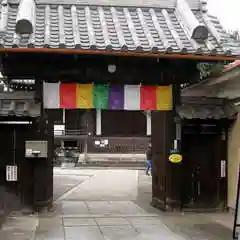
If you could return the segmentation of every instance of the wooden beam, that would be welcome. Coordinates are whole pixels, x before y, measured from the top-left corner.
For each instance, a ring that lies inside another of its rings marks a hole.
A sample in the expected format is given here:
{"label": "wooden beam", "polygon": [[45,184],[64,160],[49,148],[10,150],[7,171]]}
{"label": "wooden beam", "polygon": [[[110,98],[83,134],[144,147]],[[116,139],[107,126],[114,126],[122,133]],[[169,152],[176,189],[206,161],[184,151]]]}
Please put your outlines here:
{"label": "wooden beam", "polygon": [[[197,67],[197,61],[191,60],[164,59],[150,58],[124,57],[119,57],[94,55],[79,55],[76,59],[71,55],[48,54],[20,53],[9,53],[5,58],[3,64],[4,75],[8,77],[8,79],[33,79],[37,78],[52,81],[76,81],[84,83],[91,81],[98,83],[114,83],[139,84],[140,82],[150,84],[183,83],[187,80],[191,81],[199,78],[199,71]],[[112,73],[108,72],[108,65],[112,63],[116,65],[116,72]],[[128,74],[125,73],[127,68]]]}
{"label": "wooden beam", "polygon": [[106,55],[119,56],[140,57],[153,57],[158,58],[179,59],[199,60],[202,61],[231,61],[240,60],[240,55],[236,56],[213,55],[203,55],[189,54],[171,53],[161,52],[163,53],[141,52],[134,52],[128,51],[126,52],[114,50],[109,51],[103,50],[96,50],[74,49],[60,49],[40,48],[2,48],[1,50],[0,48],[0,53],[45,53],[66,54],[73,54],[94,55]]}

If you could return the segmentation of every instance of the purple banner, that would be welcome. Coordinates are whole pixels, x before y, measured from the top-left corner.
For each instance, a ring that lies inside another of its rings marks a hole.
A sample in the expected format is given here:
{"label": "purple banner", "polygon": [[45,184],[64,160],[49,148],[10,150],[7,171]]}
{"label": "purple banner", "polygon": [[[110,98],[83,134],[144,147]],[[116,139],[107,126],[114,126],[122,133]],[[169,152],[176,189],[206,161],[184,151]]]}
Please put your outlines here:
{"label": "purple banner", "polygon": [[109,90],[109,109],[116,110],[123,110],[124,108],[124,85],[111,85],[111,86]]}

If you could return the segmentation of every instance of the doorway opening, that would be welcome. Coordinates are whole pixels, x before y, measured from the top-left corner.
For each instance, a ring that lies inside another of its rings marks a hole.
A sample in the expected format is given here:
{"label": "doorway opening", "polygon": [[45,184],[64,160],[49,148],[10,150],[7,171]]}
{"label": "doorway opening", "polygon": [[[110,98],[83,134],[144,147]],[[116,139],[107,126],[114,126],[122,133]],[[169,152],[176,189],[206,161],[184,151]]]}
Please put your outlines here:
{"label": "doorway opening", "polygon": [[[220,176],[220,172],[221,160],[225,159],[226,143],[222,138],[222,130],[217,123],[211,123],[203,121],[192,121],[192,123],[188,124],[183,127],[183,132],[182,147],[183,155],[182,184],[183,184],[182,191],[182,203],[184,208],[209,209],[207,208],[214,209],[218,208],[222,200],[223,200],[221,194],[222,182],[226,180]],[[227,191],[223,194],[226,195]]]}

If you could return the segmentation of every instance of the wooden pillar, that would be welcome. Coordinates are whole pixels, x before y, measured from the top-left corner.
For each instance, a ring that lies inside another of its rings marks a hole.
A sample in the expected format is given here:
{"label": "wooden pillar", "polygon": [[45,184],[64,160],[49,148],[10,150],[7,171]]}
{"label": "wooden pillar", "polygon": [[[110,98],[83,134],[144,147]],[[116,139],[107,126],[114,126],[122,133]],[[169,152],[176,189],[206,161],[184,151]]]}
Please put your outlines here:
{"label": "wooden pillar", "polygon": [[152,132],[151,139],[152,143],[153,159],[152,196],[152,205],[158,208],[166,210],[179,209],[181,206],[181,170],[182,164],[175,164],[171,163],[168,159],[170,151],[174,146],[174,140],[177,136],[176,127],[176,121],[175,123],[176,115],[175,106],[176,106],[179,93],[177,86],[173,87],[174,105],[173,111],[158,111],[152,112]]}
{"label": "wooden pillar", "polygon": [[36,132],[35,140],[39,141],[43,140],[48,142],[48,157],[45,159],[40,159],[38,158],[31,160],[34,161],[34,207],[36,210],[40,210],[45,207],[51,207],[53,199],[53,170],[54,136],[53,118],[51,115],[51,110],[47,111],[43,109],[42,98],[42,81],[37,79],[38,83],[37,87],[40,92],[41,111],[41,115],[38,122],[38,126],[36,126]]}
{"label": "wooden pillar", "polygon": [[21,196],[21,201],[24,205],[33,206],[34,198],[34,162],[29,159],[25,159],[25,142],[26,140],[30,140],[35,138],[35,125],[35,121],[36,120],[32,119],[32,124],[28,126],[27,130],[23,133],[18,134],[17,139],[17,156],[21,155],[19,151],[23,150],[22,156],[23,160],[20,164],[19,167],[20,168],[19,175],[20,186]]}

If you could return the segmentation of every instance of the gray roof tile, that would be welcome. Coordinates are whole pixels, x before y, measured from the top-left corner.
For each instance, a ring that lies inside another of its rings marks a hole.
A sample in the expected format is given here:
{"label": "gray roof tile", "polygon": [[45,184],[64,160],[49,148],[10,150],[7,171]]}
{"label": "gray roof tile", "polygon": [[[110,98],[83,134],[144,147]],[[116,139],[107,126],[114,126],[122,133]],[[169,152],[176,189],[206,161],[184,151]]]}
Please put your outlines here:
{"label": "gray roof tile", "polygon": [[[153,7],[170,8],[174,8],[176,5],[176,1],[178,0],[36,0],[34,1],[38,4],[42,4],[59,5],[59,4],[66,5],[83,5],[104,6],[122,6],[137,7],[135,6],[144,7],[149,7],[149,6]],[[202,5],[204,5],[206,1],[207,0],[186,0],[189,5],[191,9],[201,9]],[[15,1],[19,2],[21,0],[7,0],[10,1]]]}
{"label": "gray roof tile", "polygon": [[[113,50],[147,52],[170,52],[207,54],[211,53],[224,54],[231,46],[225,49],[219,40],[225,38],[223,29],[219,23],[215,18],[211,17],[206,20],[206,14],[199,10],[194,10],[193,13],[197,21],[210,29],[208,39],[200,43],[191,38],[175,12],[174,8],[162,8],[158,7],[154,8],[141,7],[101,6],[87,6],[76,4],[42,4],[40,0],[35,4],[33,0],[25,0],[34,3],[35,16],[31,21],[33,25],[33,33],[15,34],[15,28],[20,8],[18,4],[7,4],[0,12],[1,19],[6,18],[5,27],[6,31],[4,36],[0,37],[2,47],[8,48],[17,47],[54,48]],[[234,50],[235,56],[240,54],[240,44],[238,49],[235,45]],[[194,9],[200,4],[200,0],[196,0]],[[3,15],[4,10],[7,14]],[[167,1],[164,2],[163,7]]]}
{"label": "gray roof tile", "polygon": [[201,105],[193,105],[189,104],[187,105],[181,106],[177,108],[177,111],[180,117],[184,119],[215,119],[232,118],[236,114],[236,110],[227,106],[221,106]]}
{"label": "gray roof tile", "polygon": [[36,117],[40,116],[40,104],[36,104],[34,100],[34,94],[32,93],[26,94],[26,92],[14,92],[10,93],[0,93],[0,116],[8,116],[27,117],[25,116],[32,117]]}

